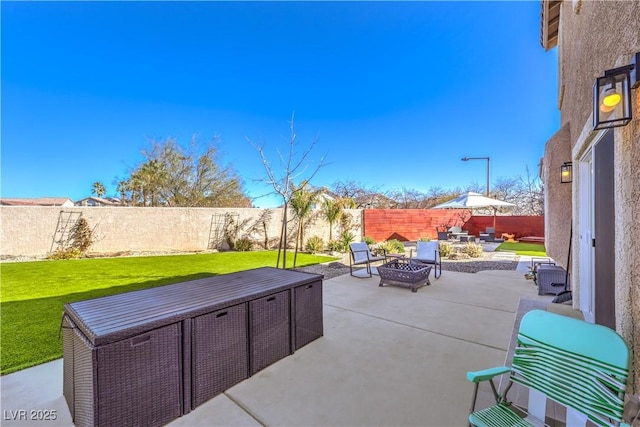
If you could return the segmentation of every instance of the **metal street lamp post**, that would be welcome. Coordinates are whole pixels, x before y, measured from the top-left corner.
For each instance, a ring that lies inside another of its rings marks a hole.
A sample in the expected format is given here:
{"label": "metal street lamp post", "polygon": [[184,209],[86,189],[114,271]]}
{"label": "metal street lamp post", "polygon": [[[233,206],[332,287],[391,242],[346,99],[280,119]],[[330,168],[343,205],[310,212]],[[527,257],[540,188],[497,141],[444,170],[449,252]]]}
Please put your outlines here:
{"label": "metal street lamp post", "polygon": [[486,160],[487,162],[487,177],[486,192],[486,196],[489,197],[490,189],[490,157],[465,157],[461,159],[462,161],[477,160]]}

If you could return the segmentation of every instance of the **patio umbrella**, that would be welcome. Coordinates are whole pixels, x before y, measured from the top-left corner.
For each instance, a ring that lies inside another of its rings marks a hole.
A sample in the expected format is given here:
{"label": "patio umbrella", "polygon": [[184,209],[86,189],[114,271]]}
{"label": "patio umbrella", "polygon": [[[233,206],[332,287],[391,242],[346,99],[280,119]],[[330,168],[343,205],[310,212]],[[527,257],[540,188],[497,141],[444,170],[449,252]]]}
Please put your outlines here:
{"label": "patio umbrella", "polygon": [[496,199],[490,198],[474,192],[467,192],[453,199],[433,207],[432,209],[476,209],[489,207],[494,209],[494,215],[493,226],[495,229],[496,219],[496,212],[497,208],[515,206],[514,204]]}

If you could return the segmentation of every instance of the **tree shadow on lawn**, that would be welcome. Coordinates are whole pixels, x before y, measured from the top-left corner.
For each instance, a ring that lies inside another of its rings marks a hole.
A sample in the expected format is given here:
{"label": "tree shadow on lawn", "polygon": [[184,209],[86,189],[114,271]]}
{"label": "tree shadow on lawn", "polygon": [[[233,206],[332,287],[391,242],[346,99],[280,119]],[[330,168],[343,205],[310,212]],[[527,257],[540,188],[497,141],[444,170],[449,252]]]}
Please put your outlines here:
{"label": "tree shadow on lawn", "polygon": [[3,375],[53,360],[62,357],[62,340],[59,332],[64,304],[117,294],[162,286],[215,276],[218,274],[207,272],[203,272],[183,276],[167,277],[160,279],[115,286],[110,288],[104,288],[52,297],[6,302],[0,304],[0,322],[2,326],[0,339],[2,343],[0,350],[0,374]]}

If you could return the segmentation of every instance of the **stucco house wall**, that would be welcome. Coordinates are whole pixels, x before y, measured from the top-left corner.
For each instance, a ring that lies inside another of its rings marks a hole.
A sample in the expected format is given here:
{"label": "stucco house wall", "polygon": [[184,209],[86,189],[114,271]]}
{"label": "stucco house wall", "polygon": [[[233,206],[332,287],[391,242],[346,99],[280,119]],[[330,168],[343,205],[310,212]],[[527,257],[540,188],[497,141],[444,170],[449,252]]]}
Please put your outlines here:
{"label": "stucco house wall", "polygon": [[637,52],[640,41],[640,3],[636,1],[590,1],[578,0],[562,2],[560,18],[559,51],[559,103],[561,111],[561,126],[571,122],[571,140],[576,142],[585,123],[591,122],[593,86],[595,79],[603,74],[604,70],[615,68],[621,55]]}
{"label": "stucco house wall", "polygon": [[[561,130],[546,144],[543,164],[546,169],[543,176],[547,199],[545,204],[546,240],[552,256],[557,257],[565,237],[557,232],[554,224],[564,224],[572,214],[574,247],[571,265],[574,309],[580,308],[580,288],[581,258],[580,247],[576,245],[582,232],[579,192],[584,189],[576,170],[576,163],[592,145],[599,133],[592,130],[592,95],[594,80],[606,70],[629,64],[632,53],[640,52],[640,1],[592,1],[574,0],[561,2],[558,48],[559,67],[558,74],[558,106],[561,112]],[[637,220],[640,214],[640,103],[640,89],[633,89],[632,94],[632,108],[635,117],[629,125],[614,129],[615,218],[611,218],[615,225],[615,305],[616,329],[630,345],[633,353],[632,372],[632,392],[640,393],[640,285],[640,241],[634,238],[640,230]],[[574,178],[571,188],[572,209],[565,210],[567,197],[565,189],[554,183],[559,180],[559,165],[572,159],[574,166]],[[568,134],[571,150],[568,158],[565,147]]]}
{"label": "stucco house wall", "polygon": [[542,163],[542,175],[545,179],[545,206],[547,210],[545,214],[545,247],[548,255],[565,268],[570,268],[567,264],[571,226],[572,201],[571,196],[571,184],[560,183],[560,168],[563,163],[571,160],[571,144],[569,124],[567,123],[548,141],[545,147],[544,159]]}
{"label": "stucco house wall", "polygon": [[[617,278],[616,283],[616,309],[617,329],[632,345],[632,350],[634,354],[634,363],[635,393],[640,393],[640,240],[635,237],[640,235],[640,182],[640,87],[635,92],[635,102],[633,107],[636,117],[626,128],[617,128],[615,138],[615,150],[614,154],[616,158],[615,181],[615,209],[616,215],[615,228],[616,242],[615,253]],[[640,41],[635,45],[640,52]],[[640,17],[637,23],[640,26]]]}

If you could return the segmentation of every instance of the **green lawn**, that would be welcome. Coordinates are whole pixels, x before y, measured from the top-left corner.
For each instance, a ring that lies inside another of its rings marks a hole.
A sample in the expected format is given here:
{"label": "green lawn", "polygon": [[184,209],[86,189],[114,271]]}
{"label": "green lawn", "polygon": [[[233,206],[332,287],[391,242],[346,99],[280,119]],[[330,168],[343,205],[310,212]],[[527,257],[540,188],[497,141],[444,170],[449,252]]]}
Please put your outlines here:
{"label": "green lawn", "polygon": [[547,257],[545,246],[543,244],[531,243],[507,242],[503,242],[495,251],[508,251],[515,252],[519,255],[526,255],[540,257]]}
{"label": "green lawn", "polygon": [[[259,251],[254,252],[227,252],[207,254],[67,260],[14,263],[3,263],[0,267],[0,319],[1,327],[0,374],[4,375],[22,369],[62,357],[62,341],[58,336],[63,306],[67,303],[115,294],[265,266],[275,266],[277,251]],[[298,254],[297,265],[301,266],[325,262],[335,259],[318,255]],[[293,264],[293,253],[287,253],[287,265]]]}

